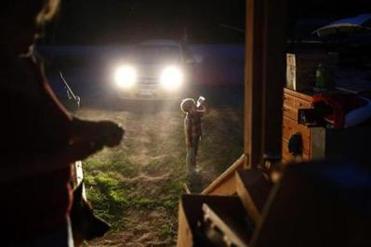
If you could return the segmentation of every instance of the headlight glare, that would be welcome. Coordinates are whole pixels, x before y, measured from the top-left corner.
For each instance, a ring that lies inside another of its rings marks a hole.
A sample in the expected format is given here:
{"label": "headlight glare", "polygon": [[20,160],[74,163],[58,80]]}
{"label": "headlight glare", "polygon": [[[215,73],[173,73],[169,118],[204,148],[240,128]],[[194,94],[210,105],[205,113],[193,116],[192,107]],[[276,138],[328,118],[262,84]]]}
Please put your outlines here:
{"label": "headlight glare", "polygon": [[175,66],[167,66],[162,72],[160,80],[162,87],[168,90],[175,90],[181,87],[182,83],[183,83],[184,77],[183,73],[180,68],[179,68]]}
{"label": "headlight glare", "polygon": [[115,72],[114,77],[115,84],[122,88],[130,88],[134,86],[137,81],[137,73],[136,69],[132,66],[128,65],[123,65],[125,66],[118,67]]}

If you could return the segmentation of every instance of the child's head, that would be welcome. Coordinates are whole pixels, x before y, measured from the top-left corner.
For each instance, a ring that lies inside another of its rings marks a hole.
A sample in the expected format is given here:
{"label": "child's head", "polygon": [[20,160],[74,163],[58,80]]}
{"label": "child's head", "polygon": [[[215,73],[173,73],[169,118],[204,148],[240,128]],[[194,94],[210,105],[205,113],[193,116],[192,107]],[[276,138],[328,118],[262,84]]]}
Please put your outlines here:
{"label": "child's head", "polygon": [[180,105],[181,110],[185,113],[187,113],[194,109],[195,109],[196,105],[196,103],[194,99],[190,98],[185,98],[187,99],[183,99]]}
{"label": "child's head", "polygon": [[37,39],[42,33],[42,29],[45,23],[53,17],[57,11],[60,1],[61,0],[3,0],[1,4],[0,26],[2,34],[4,38],[0,42],[1,45],[6,49],[22,54],[27,53]]}

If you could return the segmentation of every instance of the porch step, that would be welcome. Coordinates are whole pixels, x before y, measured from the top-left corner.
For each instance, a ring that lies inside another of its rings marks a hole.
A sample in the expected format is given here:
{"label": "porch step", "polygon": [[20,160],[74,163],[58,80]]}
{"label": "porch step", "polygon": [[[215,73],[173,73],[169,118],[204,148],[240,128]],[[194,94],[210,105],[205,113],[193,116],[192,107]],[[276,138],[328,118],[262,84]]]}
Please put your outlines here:
{"label": "porch step", "polygon": [[236,172],[236,189],[237,193],[241,200],[243,205],[255,223],[259,222],[261,218],[262,211],[273,186],[273,183],[266,177],[262,171],[256,170],[241,170]]}
{"label": "porch step", "polygon": [[247,213],[239,197],[235,196],[217,196],[195,195],[190,194],[182,196],[179,208],[179,226],[177,247],[200,246],[232,246],[247,247],[248,243],[251,238],[254,227],[253,222]]}

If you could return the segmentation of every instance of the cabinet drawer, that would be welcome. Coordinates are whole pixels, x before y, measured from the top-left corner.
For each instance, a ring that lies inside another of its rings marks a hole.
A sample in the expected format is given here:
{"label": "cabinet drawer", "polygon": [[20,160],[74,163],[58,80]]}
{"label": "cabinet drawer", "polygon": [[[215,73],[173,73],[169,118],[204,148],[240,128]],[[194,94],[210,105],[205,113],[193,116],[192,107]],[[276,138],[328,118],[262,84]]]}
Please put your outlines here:
{"label": "cabinet drawer", "polygon": [[312,106],[312,102],[310,101],[308,101],[298,98],[295,101],[295,108],[298,109],[307,108],[311,108]]}
{"label": "cabinet drawer", "polygon": [[286,93],[284,96],[283,105],[283,115],[292,119],[296,121],[298,120],[298,110],[300,109],[307,108],[311,108],[311,101],[309,101],[299,98],[297,98],[291,95]]}
{"label": "cabinet drawer", "polygon": [[[297,109],[302,108],[307,108],[311,107],[312,99],[310,96],[300,97],[285,91],[283,100],[283,104],[289,107]],[[296,92],[295,94],[301,95],[300,93]]]}

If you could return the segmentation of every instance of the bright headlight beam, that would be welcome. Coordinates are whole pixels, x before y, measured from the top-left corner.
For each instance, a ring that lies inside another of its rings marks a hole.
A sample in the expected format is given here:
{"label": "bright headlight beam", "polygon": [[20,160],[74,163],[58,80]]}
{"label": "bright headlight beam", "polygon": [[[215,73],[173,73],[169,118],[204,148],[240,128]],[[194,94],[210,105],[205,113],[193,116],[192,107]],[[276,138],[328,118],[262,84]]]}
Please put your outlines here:
{"label": "bright headlight beam", "polygon": [[116,84],[117,85],[122,88],[129,88],[133,86],[137,81],[137,73],[136,69],[132,66],[128,65],[124,65],[117,68],[114,75],[114,80]]}
{"label": "bright headlight beam", "polygon": [[184,79],[183,71],[182,73],[181,69],[175,66],[167,66],[162,72],[160,80],[162,87],[168,90],[175,90],[179,88],[182,84]]}

